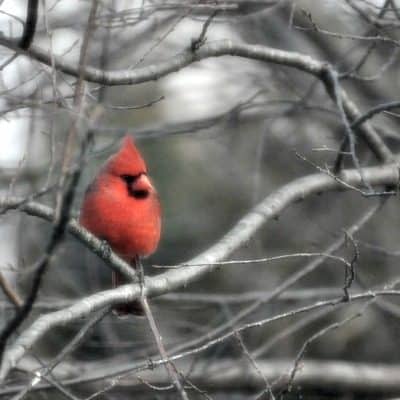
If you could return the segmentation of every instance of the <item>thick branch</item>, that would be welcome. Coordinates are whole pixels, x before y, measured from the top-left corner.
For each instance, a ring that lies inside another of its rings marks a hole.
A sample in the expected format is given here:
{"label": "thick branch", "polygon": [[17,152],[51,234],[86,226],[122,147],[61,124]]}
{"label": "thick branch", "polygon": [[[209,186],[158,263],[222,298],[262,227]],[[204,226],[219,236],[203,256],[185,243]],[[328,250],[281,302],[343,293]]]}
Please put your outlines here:
{"label": "thick branch", "polygon": [[[68,229],[71,233],[88,247],[92,251],[106,262],[114,269],[128,278],[136,279],[136,274],[129,264],[124,261],[114,253],[110,252],[108,247],[104,247],[104,243],[78,224],[75,220],[71,220],[68,224]],[[0,199],[0,209],[13,209],[22,211],[29,215],[35,216],[50,222],[54,221],[54,210],[51,208],[42,204],[31,201],[25,201],[25,199],[20,197],[9,197]]]}
{"label": "thick branch", "polygon": [[[187,263],[191,265],[168,271],[157,276],[146,279],[143,289],[146,296],[157,296],[177,289],[199,279],[220,266],[212,264],[223,259],[244,244],[267,222],[277,216],[288,206],[313,194],[335,190],[350,189],[349,185],[357,186],[362,184],[362,178],[357,170],[344,170],[340,181],[327,174],[314,174],[294,180],[268,196],[259,204],[240,220],[236,224],[220,241]],[[55,327],[88,315],[104,306],[125,301],[131,301],[140,297],[141,289],[138,284],[124,286],[118,289],[105,291],[89,296],[62,310],[39,317],[10,347],[5,354],[0,376],[2,380],[31,347],[49,330]],[[399,173],[397,165],[393,164],[363,169],[363,177],[371,186],[384,185],[397,185],[399,178]],[[68,227],[70,231],[98,254],[101,253],[101,242],[86,233],[83,229],[79,228],[76,222],[72,221]],[[37,204],[28,202],[19,207],[22,211],[48,219],[49,208]],[[117,267],[112,264],[112,260],[120,260],[112,254],[109,259],[109,263],[114,268],[123,270],[127,265]],[[0,206],[9,206],[9,200],[0,201]],[[14,205],[17,200],[12,198]]]}
{"label": "thick branch", "polygon": [[[91,67],[86,67],[84,71],[79,71],[77,66],[58,57],[53,57],[55,68],[67,74],[78,77],[80,72],[85,80],[105,85],[127,85],[136,84],[158,79],[177,71],[189,65],[207,58],[225,56],[235,56],[292,67],[315,76],[323,82],[330,96],[336,104],[335,91],[331,90],[331,72],[333,68],[327,63],[316,60],[309,56],[296,52],[287,51],[259,45],[235,44],[230,40],[226,39],[204,45],[195,51],[188,50],[176,55],[168,60],[132,70],[106,71]],[[359,126],[358,131],[376,156],[381,161],[388,161],[393,158],[390,150],[369,123]],[[48,52],[38,47],[32,46],[26,51],[21,50],[16,43],[0,37],[0,44],[16,51],[47,65],[52,66],[52,59]],[[342,88],[339,92],[342,99],[343,110],[351,121],[359,118],[361,114],[356,106]]]}
{"label": "thick branch", "polygon": [[[316,390],[320,389],[336,393],[345,392],[371,394],[400,394],[400,365],[375,364],[371,363],[359,363],[331,360],[326,361],[305,359],[294,380],[295,385],[301,386],[302,390]],[[257,390],[262,390],[264,383],[259,374],[254,370],[234,359],[224,359],[211,362],[205,361],[197,363],[195,369],[188,363],[180,364],[180,369],[185,370],[192,369],[189,377],[192,382],[201,387],[213,391],[217,390],[232,391],[243,388]],[[62,381],[63,385],[81,384],[85,382],[99,381],[120,375],[120,371],[128,371],[131,363],[124,362],[119,359],[110,359],[93,362],[82,362],[76,361],[72,364],[65,362],[62,367],[54,372],[56,378]],[[279,382],[281,387],[285,387],[289,378],[289,372],[293,365],[293,360],[277,359],[270,360],[257,360],[257,366],[268,381],[272,382],[280,378]],[[168,378],[161,369],[147,372],[141,372],[134,376],[130,374],[118,381],[119,387],[129,387],[130,392],[143,390],[143,380],[153,385],[162,386],[168,385]],[[11,395],[22,389],[20,385],[12,385],[0,390],[0,396]],[[39,391],[52,387],[48,384],[44,383],[34,387],[32,391]],[[145,390],[149,389],[145,385]]]}
{"label": "thick branch", "polygon": [[23,33],[19,43],[20,48],[25,50],[29,48],[33,40],[35,34],[37,22],[38,14],[39,0],[28,0],[27,5],[27,12],[26,21],[24,27]]}
{"label": "thick branch", "polygon": [[[326,391],[343,392],[347,391],[369,393],[400,393],[400,366],[379,365],[338,361],[328,361],[304,360],[294,380],[294,385],[302,386],[302,390],[321,388]],[[236,390],[244,387],[262,390],[265,384],[259,373],[245,364],[240,364],[235,360],[218,362],[205,368],[203,363],[197,371],[191,373],[190,378],[194,383],[204,389],[212,388],[214,390]],[[286,360],[261,361],[257,360],[257,366],[265,377],[270,383],[284,376],[279,382],[281,387],[285,387],[289,378],[289,372],[294,363]],[[156,385],[165,385],[168,381],[163,377],[153,373],[142,377],[149,382]],[[126,384],[135,384],[135,379],[129,379]]]}
{"label": "thick branch", "polygon": [[[327,65],[301,53],[285,51],[264,46],[256,45],[235,44],[229,40],[223,40],[205,45],[195,52],[187,51],[177,54],[168,60],[140,68],[124,70],[105,71],[92,67],[88,66],[84,69],[83,74],[84,79],[90,82],[111,86],[118,85],[131,85],[159,79],[171,73],[176,72],[185,67],[191,64],[208,58],[228,55],[248,58],[271,63],[281,64],[298,69],[318,77]],[[48,52],[36,46],[31,46],[28,51],[23,51],[14,43],[4,38],[0,38],[0,44],[21,53],[51,67],[51,58]],[[78,77],[78,66],[54,55],[54,65],[56,69],[70,75]]]}

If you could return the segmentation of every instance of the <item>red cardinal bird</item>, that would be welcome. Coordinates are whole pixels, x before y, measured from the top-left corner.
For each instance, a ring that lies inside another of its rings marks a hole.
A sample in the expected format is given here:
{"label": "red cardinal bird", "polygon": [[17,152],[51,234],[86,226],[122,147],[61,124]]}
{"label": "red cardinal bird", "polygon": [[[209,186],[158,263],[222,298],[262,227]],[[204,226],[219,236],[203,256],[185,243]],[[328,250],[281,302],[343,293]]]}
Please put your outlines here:
{"label": "red cardinal bird", "polygon": [[[88,230],[101,239],[106,240],[114,252],[131,264],[135,268],[140,257],[152,254],[156,249],[159,243],[161,228],[161,210],[158,195],[147,173],[147,168],[145,162],[130,136],[126,136],[123,140],[122,145],[118,152],[110,157],[88,188],[84,197],[79,222]],[[130,313],[142,315],[143,311],[137,301],[129,304],[118,305],[115,309],[117,314],[124,315]],[[127,282],[123,276],[113,271],[113,288]]]}

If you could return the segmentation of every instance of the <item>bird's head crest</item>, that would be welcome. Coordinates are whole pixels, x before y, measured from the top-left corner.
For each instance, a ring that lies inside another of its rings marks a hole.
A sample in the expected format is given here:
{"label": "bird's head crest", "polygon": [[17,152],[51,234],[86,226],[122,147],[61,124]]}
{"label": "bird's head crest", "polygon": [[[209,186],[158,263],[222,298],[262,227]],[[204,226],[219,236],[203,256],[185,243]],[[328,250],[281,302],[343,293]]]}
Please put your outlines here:
{"label": "bird's head crest", "polygon": [[121,146],[118,152],[111,157],[107,163],[106,167],[108,171],[115,175],[131,175],[135,176],[143,173],[147,173],[147,167],[144,160],[141,155],[134,142],[131,136],[127,135],[123,139]]}

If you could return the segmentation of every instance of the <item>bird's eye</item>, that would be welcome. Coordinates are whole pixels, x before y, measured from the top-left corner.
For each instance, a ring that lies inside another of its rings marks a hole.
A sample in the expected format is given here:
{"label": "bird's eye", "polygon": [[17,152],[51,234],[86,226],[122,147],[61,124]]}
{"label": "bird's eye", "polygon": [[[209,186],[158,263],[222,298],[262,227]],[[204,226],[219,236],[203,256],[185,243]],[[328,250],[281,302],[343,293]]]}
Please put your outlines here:
{"label": "bird's eye", "polygon": [[136,180],[138,179],[139,175],[132,175],[124,174],[120,176],[128,185],[132,184]]}
{"label": "bird's eye", "polygon": [[119,176],[123,179],[126,184],[129,195],[137,199],[143,199],[147,198],[150,193],[148,189],[147,188],[143,188],[137,185],[138,180],[142,174],[136,175],[132,175],[124,174]]}

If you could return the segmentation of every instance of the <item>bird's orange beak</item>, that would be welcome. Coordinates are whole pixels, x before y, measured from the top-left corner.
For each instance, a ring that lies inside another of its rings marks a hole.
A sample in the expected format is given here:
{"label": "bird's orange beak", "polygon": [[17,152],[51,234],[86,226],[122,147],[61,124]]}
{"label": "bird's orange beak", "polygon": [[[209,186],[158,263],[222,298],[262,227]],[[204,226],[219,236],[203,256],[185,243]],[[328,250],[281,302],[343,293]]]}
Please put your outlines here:
{"label": "bird's orange beak", "polygon": [[153,185],[150,179],[147,175],[148,174],[141,174],[140,176],[134,183],[135,188],[144,189],[152,189],[153,187]]}

